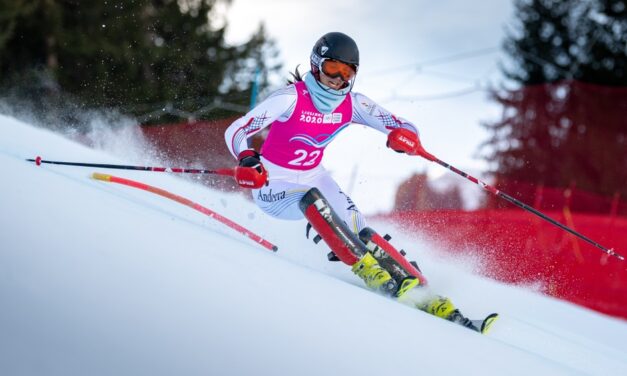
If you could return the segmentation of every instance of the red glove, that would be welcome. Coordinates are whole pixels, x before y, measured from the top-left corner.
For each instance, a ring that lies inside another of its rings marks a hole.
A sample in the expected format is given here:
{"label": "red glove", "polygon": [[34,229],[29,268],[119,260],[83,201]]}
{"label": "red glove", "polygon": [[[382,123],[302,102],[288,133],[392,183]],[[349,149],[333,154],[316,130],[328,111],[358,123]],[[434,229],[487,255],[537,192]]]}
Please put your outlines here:
{"label": "red glove", "polygon": [[402,153],[406,153],[410,155],[419,155],[429,160],[434,161],[437,159],[425,150],[421,144],[417,134],[405,128],[396,128],[388,134],[387,146],[395,151]]}
{"label": "red glove", "polygon": [[242,187],[256,189],[260,188],[265,184],[267,184],[268,176],[267,170],[264,167],[260,160],[260,155],[255,150],[249,149],[241,152],[238,156],[239,162],[239,166],[235,168],[234,176],[237,183]]}

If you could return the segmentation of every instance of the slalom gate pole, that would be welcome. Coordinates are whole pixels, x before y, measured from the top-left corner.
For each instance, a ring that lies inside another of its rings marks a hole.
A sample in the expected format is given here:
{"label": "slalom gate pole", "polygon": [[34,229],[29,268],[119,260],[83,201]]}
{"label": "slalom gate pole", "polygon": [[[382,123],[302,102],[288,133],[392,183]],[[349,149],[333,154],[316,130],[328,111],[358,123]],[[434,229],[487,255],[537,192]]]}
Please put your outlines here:
{"label": "slalom gate pole", "polygon": [[117,183],[154,193],[182,204],[200,212],[222,223],[254,241],[267,249],[276,252],[278,247],[240,225],[217,213],[201,205],[190,200],[159,188],[135,181],[106,174],[98,173],[93,173],[92,178],[100,181]]}
{"label": "slalom gate pole", "polygon": [[84,167],[91,167],[113,169],[138,170],[143,171],[159,172],[182,173],[204,174],[208,174],[228,176],[233,176],[234,173],[233,169],[228,168],[212,170],[183,168],[162,167],[140,166],[121,165],[113,164],[105,164],[89,163],[73,162],[59,161],[43,160],[39,155],[34,159],[26,159],[27,161],[36,163],[39,167],[42,164],[51,164]]}
{"label": "slalom gate pole", "polygon": [[480,186],[485,190],[496,196],[500,197],[522,209],[532,213],[560,228],[585,241],[609,255],[617,258],[620,260],[624,260],[624,256],[617,253],[612,249],[607,248],[589,238],[566,226],[558,222],[532,207],[499,190],[492,186],[466,173],[443,161],[431,154],[423,150],[418,152],[418,155],[428,160],[436,163],[461,176]]}

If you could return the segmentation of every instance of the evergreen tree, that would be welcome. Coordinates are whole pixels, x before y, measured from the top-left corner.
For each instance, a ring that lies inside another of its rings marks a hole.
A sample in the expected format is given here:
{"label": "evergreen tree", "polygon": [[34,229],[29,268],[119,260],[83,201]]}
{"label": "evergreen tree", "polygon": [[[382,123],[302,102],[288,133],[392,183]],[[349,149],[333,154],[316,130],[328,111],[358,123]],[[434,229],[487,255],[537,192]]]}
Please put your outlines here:
{"label": "evergreen tree", "polygon": [[503,182],[514,182],[512,188],[515,193],[515,182],[528,182],[550,186],[567,187],[573,184],[580,188],[605,195],[621,192],[626,196],[627,166],[627,84],[627,16],[626,1],[592,0],[585,1],[573,0],[515,0],[516,24],[508,31],[504,46],[510,57],[509,65],[503,68],[505,74],[517,88],[494,91],[494,99],[504,107],[503,117],[500,121],[486,125],[492,136],[485,144],[493,150],[486,158],[494,164],[496,177]]}
{"label": "evergreen tree", "polygon": [[[271,61],[277,54],[262,25],[248,42],[233,47],[225,43],[226,21],[219,28],[215,9],[218,2],[230,3],[228,0],[138,0],[128,1],[70,0],[10,1],[2,0],[2,26],[0,30],[0,86],[7,88],[18,88],[19,97],[46,97],[52,100],[60,94],[70,94],[80,105],[91,108],[116,108],[133,115],[140,115],[165,107],[168,102],[178,109],[193,112],[217,99],[246,106],[249,102],[252,78],[258,68],[261,72],[260,87],[267,86],[268,71],[279,67],[268,67],[266,61]],[[157,117],[153,121],[164,121],[173,119]]]}
{"label": "evergreen tree", "polygon": [[574,49],[573,54],[576,58],[577,69],[573,73],[573,78],[578,80],[602,85],[623,87],[627,86],[627,0],[595,0],[578,6],[579,17],[574,25],[574,32],[578,37],[578,42]]}

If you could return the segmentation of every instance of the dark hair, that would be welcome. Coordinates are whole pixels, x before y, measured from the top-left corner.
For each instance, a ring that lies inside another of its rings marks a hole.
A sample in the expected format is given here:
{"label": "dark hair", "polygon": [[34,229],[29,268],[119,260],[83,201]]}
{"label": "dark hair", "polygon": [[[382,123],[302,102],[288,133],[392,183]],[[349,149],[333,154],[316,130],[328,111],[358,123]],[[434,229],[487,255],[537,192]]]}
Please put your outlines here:
{"label": "dark hair", "polygon": [[288,78],[287,83],[288,85],[293,84],[296,82],[303,81],[302,75],[301,74],[298,70],[299,65],[297,65],[294,71],[295,72],[290,72],[291,77],[292,76],[291,80],[290,78]]}

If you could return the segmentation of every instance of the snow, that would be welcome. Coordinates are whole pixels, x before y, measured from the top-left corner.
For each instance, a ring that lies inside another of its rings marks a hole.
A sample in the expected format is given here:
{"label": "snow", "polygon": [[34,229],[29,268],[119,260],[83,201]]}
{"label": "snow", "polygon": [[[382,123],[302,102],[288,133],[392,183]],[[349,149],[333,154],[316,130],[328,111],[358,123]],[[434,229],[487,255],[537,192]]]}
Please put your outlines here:
{"label": "snow", "polygon": [[344,264],[326,262],[327,247],[304,238],[305,221],[279,221],[265,216],[243,195],[215,191],[186,179],[169,174],[116,170],[98,170],[153,185],[191,199],[235,221],[280,246],[277,254],[267,251],[250,240],[194,210],[145,191],[90,179],[95,169],[47,165],[37,166],[24,160],[40,155],[45,159],[105,163],[133,164],[141,151],[127,149],[125,155],[90,149],[52,132],[0,114],[0,164],[2,171],[0,202],[0,375],[379,375],[446,374],[457,375],[627,375],[627,322],[538,294],[531,287],[505,285],[476,275],[482,260],[443,259],[426,240],[385,223],[372,223],[373,227],[393,235],[392,243],[407,250],[410,258],[417,259],[435,292],[449,296],[468,317],[477,318],[495,311],[502,315],[488,335],[481,335],[368,291]]}

